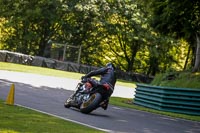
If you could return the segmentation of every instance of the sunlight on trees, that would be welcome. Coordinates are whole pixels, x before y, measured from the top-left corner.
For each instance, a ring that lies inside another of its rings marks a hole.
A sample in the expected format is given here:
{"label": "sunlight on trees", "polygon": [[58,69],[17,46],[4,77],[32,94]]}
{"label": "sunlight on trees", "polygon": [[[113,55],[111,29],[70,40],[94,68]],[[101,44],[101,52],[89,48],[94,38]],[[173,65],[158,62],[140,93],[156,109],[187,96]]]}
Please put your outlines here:
{"label": "sunlight on trees", "polygon": [[[1,0],[0,3],[1,10],[0,11],[0,49],[2,49],[19,52],[32,55],[44,56],[45,47],[50,39],[60,43],[66,43],[73,46],[82,47],[81,59],[81,63],[96,66],[102,66],[107,62],[111,61],[122,70],[128,72],[137,72],[152,75],[160,72],[191,69],[195,61],[195,54],[196,46],[193,45],[198,38],[199,32],[199,3],[195,0],[192,4],[187,0],[181,3],[179,2],[167,1],[159,2],[155,0],[149,0],[145,1],[139,0],[134,1],[130,0],[75,0],[33,0],[31,1],[27,0],[10,2],[6,0]],[[67,55],[75,55],[73,50],[69,50]],[[173,21],[175,18],[179,18],[178,21]],[[192,32],[189,31],[196,31],[196,35]],[[192,7],[186,9],[185,6]],[[183,4],[189,2],[188,5]],[[170,8],[173,4],[174,8]],[[192,39],[196,36],[196,40]]]}

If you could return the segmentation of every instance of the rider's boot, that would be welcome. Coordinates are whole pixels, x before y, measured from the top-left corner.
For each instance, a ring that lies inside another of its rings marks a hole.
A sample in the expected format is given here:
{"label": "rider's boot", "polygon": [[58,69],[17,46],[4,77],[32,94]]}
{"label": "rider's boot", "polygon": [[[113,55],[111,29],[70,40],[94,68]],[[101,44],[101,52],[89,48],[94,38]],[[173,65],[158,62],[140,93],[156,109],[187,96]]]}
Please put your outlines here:
{"label": "rider's boot", "polygon": [[104,99],[104,101],[100,103],[100,106],[105,110],[107,110],[108,105],[109,101],[107,98],[105,101]]}

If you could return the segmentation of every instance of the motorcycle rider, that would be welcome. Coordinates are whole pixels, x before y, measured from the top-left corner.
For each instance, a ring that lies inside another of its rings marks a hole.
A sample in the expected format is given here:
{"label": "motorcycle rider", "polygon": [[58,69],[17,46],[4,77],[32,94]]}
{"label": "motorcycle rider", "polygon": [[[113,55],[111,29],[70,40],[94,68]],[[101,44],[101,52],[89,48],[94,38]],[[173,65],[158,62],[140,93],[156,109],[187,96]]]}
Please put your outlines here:
{"label": "motorcycle rider", "polygon": [[87,74],[84,76],[82,76],[82,79],[86,78],[90,78],[90,77],[99,75],[101,76],[100,79],[99,83],[104,86],[104,90],[105,89],[107,93],[105,94],[107,94],[105,98],[103,99],[105,99],[101,104],[102,108],[105,110],[107,109],[109,101],[109,99],[112,94],[113,93],[116,81],[116,79],[115,66],[110,62],[106,64],[106,66],[97,70],[92,71]]}

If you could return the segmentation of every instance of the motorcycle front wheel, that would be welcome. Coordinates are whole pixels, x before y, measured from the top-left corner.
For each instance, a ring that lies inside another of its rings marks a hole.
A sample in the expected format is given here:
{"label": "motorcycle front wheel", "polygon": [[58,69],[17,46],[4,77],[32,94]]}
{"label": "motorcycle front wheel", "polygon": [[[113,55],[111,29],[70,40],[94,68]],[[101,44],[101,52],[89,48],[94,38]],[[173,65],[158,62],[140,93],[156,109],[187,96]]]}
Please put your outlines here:
{"label": "motorcycle front wheel", "polygon": [[102,97],[100,93],[95,93],[91,95],[89,99],[81,104],[80,109],[81,112],[87,114],[91,112],[97,108],[97,106],[98,108],[101,101],[102,101]]}

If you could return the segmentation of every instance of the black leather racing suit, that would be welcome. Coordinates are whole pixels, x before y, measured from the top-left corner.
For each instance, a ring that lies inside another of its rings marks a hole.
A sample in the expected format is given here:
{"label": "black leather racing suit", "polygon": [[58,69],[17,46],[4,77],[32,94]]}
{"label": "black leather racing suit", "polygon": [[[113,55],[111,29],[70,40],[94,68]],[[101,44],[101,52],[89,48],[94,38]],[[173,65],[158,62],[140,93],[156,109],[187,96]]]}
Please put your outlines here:
{"label": "black leather racing suit", "polygon": [[99,75],[101,76],[100,80],[100,84],[109,84],[110,87],[109,94],[110,92],[109,96],[112,94],[115,86],[116,80],[116,75],[114,69],[111,67],[105,67],[101,68],[97,70],[95,70],[90,72],[83,77],[85,77],[89,78],[90,77]]}

